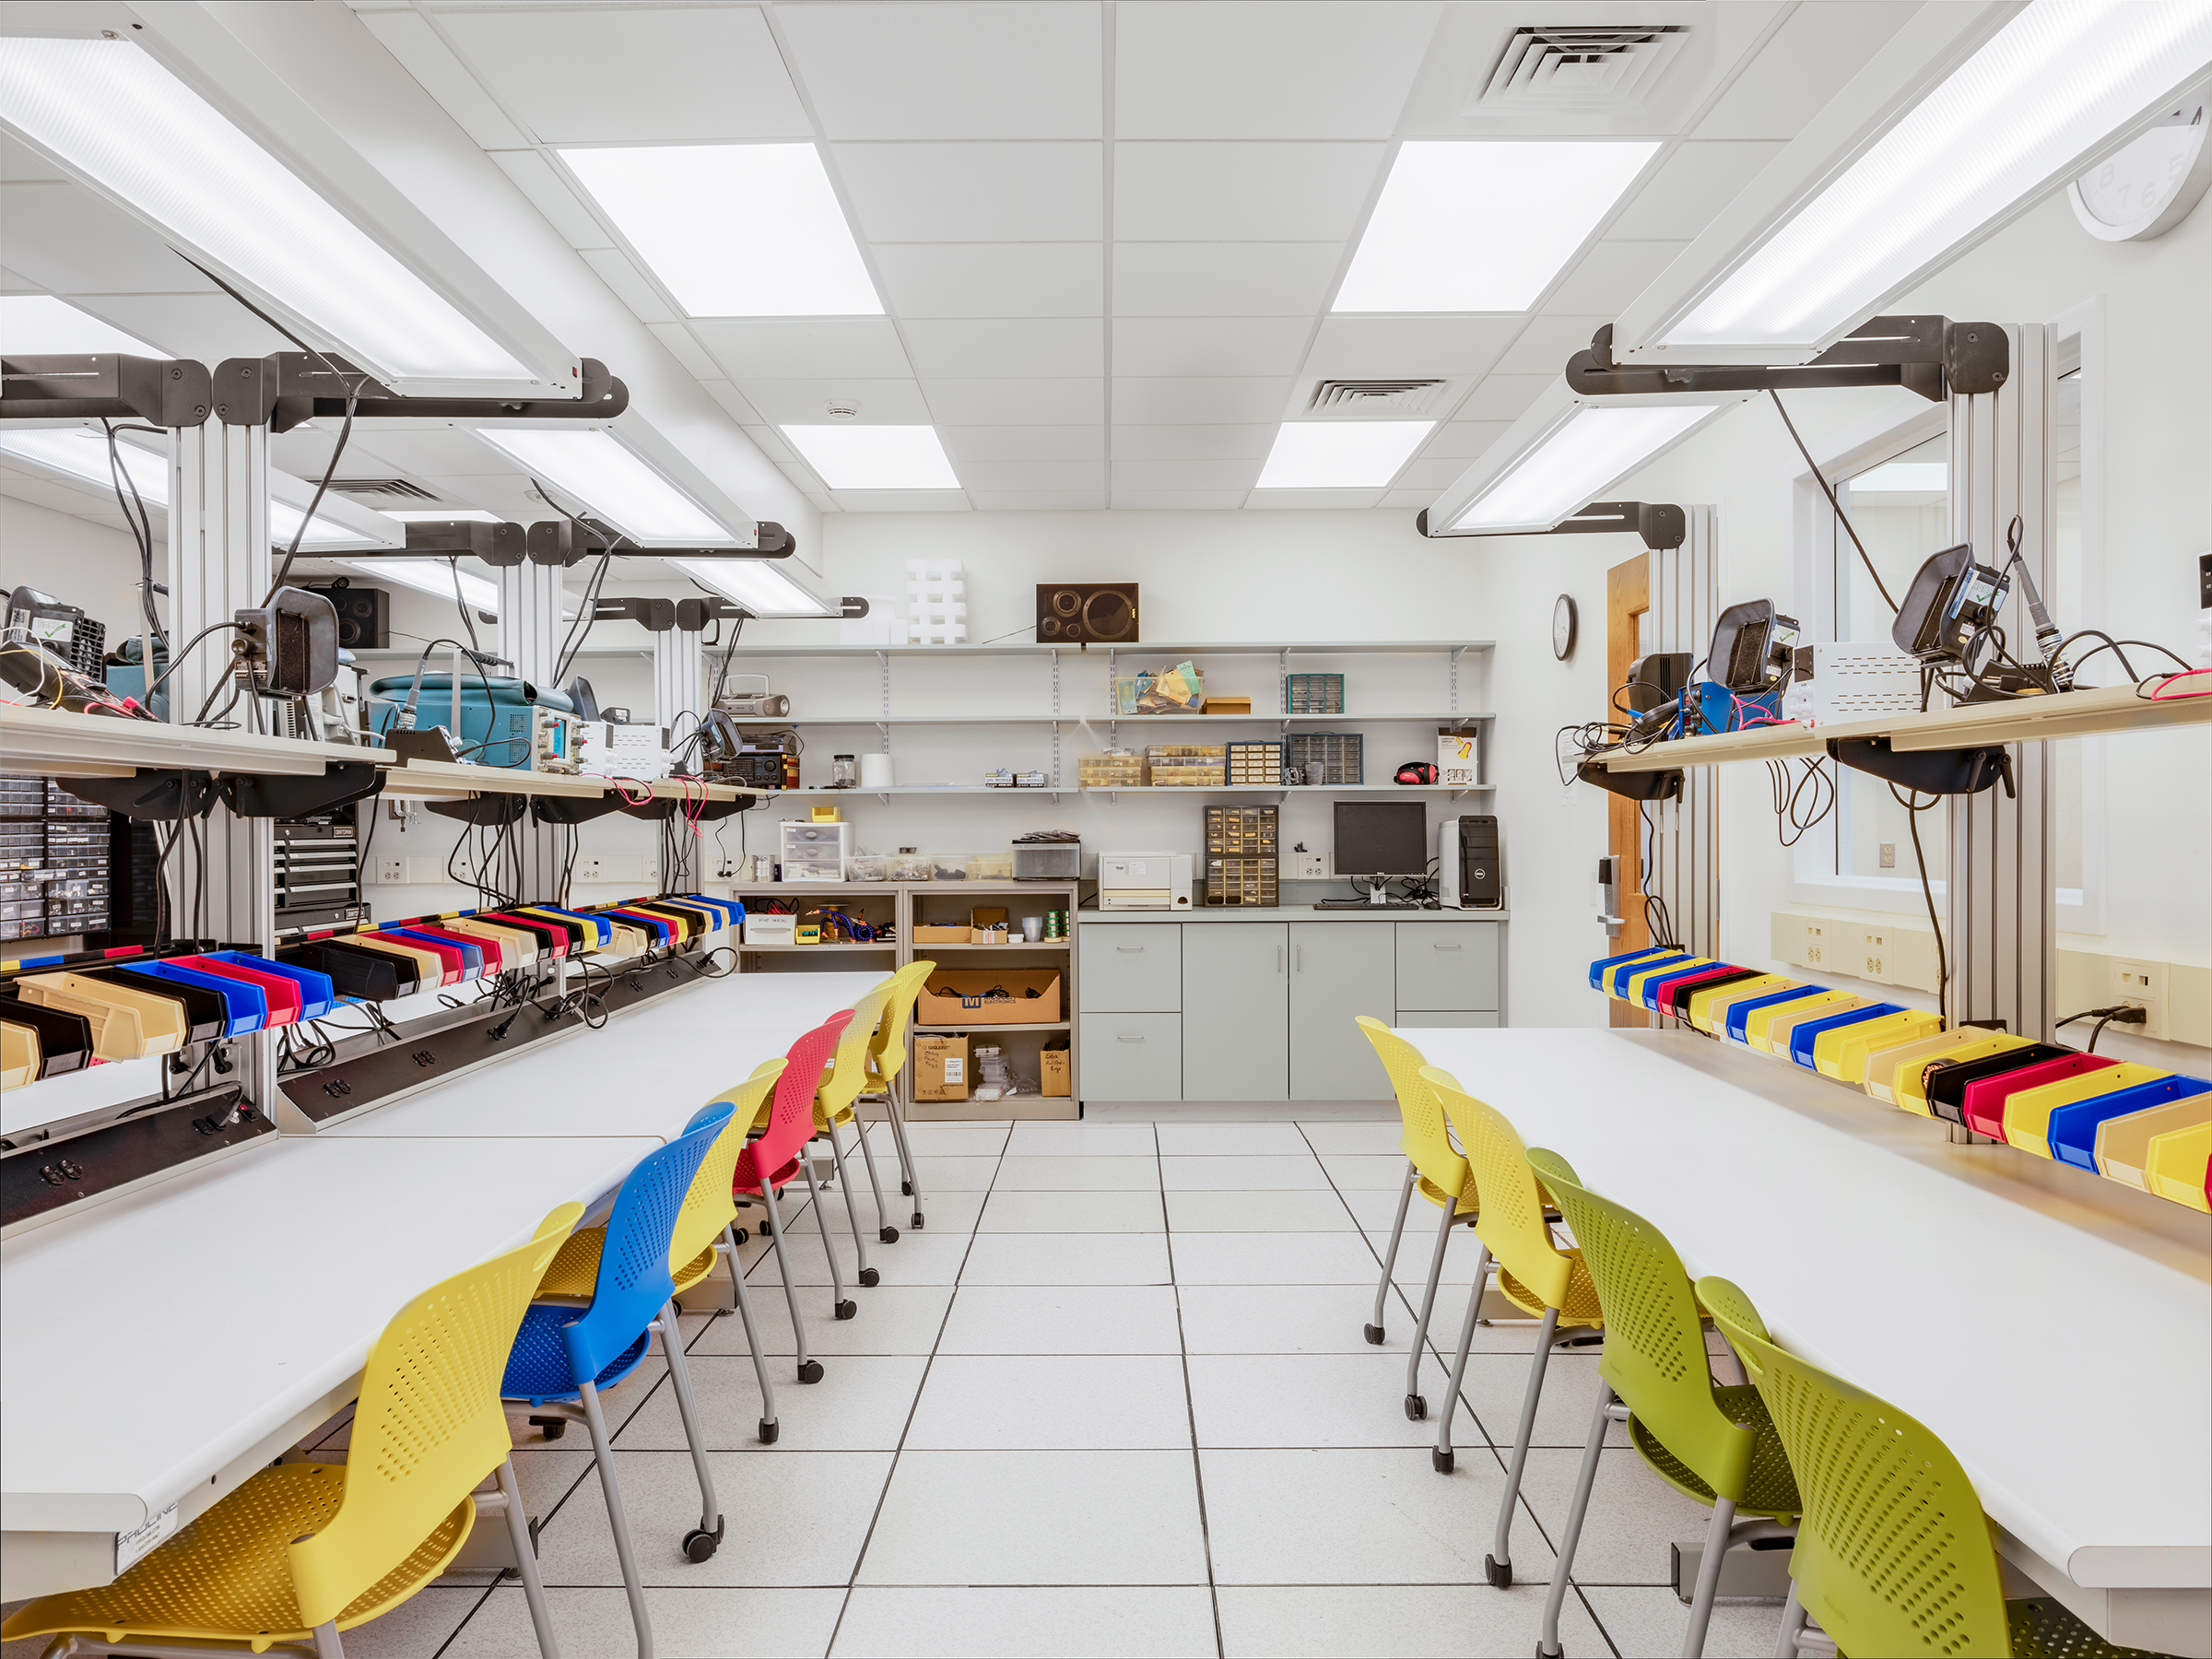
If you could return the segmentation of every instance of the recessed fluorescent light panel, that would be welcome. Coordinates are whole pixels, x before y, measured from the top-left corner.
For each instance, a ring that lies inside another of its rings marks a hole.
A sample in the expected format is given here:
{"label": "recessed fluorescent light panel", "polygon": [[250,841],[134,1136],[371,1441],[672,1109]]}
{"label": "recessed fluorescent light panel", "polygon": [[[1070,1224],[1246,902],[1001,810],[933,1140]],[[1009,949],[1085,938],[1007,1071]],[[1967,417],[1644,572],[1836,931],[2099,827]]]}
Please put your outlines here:
{"label": "recessed fluorescent light panel", "polygon": [[779,429],[831,489],[878,490],[958,489],[961,488],[933,426],[789,425]]}
{"label": "recessed fluorescent light panel", "polygon": [[21,355],[44,355],[119,353],[166,359],[169,355],[53,295],[9,295],[0,297],[0,349]]}
{"label": "recessed fluorescent light panel", "polygon": [[817,150],[810,143],[568,149],[559,153],[608,218],[688,315],[699,317],[831,315],[881,315],[884,310]]}
{"label": "recessed fluorescent light panel", "polygon": [[693,560],[671,559],[665,561],[705,587],[738,604],[758,617],[834,618],[842,609],[809,592],[770,562],[750,560]]}
{"label": "recessed fluorescent light panel", "polygon": [[606,429],[547,426],[529,429],[480,429],[478,435],[529,474],[582,501],[591,511],[642,545],[688,546],[724,544],[733,541],[732,533]]}
{"label": "recessed fluorescent light panel", "polygon": [[1499,477],[1449,526],[1450,532],[1546,532],[1607,491],[1613,485],[1727,405],[1676,403],[1644,406],[1576,406],[1567,419]]}
{"label": "recessed fluorescent light panel", "polygon": [[495,616],[499,613],[499,590],[495,582],[458,570],[444,561],[433,559],[361,559],[344,561],[350,567],[376,577],[422,591],[449,601],[465,602],[472,610]]}
{"label": "recessed fluorescent light panel", "polygon": [[1441,141],[1406,143],[1401,148],[1332,310],[1366,312],[1517,312],[1529,309],[1610,210],[1660,146],[1648,142]]}
{"label": "recessed fluorescent light panel", "polygon": [[1289,422],[1282,425],[1257,482],[1258,488],[1379,488],[1387,485],[1433,429],[1433,421],[1342,421],[1338,422]]}
{"label": "recessed fluorescent light panel", "polygon": [[1786,347],[1802,361],[2077,171],[2080,159],[2212,62],[2212,6],[2178,0],[2036,0],[1766,240],[1660,336],[1669,347],[1720,345]]}

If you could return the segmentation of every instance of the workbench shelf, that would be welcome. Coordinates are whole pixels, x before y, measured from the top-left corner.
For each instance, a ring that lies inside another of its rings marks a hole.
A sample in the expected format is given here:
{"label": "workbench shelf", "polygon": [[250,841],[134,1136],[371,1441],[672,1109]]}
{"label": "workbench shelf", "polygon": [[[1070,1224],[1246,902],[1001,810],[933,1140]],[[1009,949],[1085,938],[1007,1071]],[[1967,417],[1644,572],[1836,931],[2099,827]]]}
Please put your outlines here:
{"label": "workbench shelf", "polygon": [[398,758],[389,750],[343,744],[308,742],[248,732],[223,731],[57,710],[0,705],[0,747],[12,771],[55,777],[131,776],[138,768],[205,771],[237,775],[322,775],[330,764],[392,763]]}

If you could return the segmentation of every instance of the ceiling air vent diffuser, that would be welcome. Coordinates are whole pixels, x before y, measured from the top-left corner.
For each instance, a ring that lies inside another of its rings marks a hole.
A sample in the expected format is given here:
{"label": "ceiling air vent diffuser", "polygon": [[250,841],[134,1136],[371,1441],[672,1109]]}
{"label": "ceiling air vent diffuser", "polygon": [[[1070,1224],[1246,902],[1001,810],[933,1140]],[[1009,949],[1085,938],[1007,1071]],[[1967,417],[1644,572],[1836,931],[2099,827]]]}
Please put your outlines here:
{"label": "ceiling air vent diffuser", "polygon": [[1317,382],[1306,406],[1308,414],[1346,417],[1417,418],[1428,412],[1447,382],[1441,379],[1412,380],[1325,380]]}
{"label": "ceiling air vent diffuser", "polygon": [[1687,29],[1678,25],[1645,26],[1563,25],[1514,29],[1476,105],[1484,107],[1584,109],[1634,103],[1646,97],[1686,40]]}
{"label": "ceiling air vent diffuser", "polygon": [[407,480],[400,478],[333,479],[328,487],[331,490],[353,497],[377,497],[428,500],[435,500],[433,493]]}

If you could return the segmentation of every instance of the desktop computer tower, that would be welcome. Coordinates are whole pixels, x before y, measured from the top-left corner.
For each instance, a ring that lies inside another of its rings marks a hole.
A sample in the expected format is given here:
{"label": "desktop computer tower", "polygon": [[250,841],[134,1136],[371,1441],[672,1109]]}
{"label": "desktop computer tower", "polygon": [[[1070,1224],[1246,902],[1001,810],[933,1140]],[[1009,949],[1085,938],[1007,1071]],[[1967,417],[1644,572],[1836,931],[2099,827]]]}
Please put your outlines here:
{"label": "desktop computer tower", "polygon": [[1467,815],[1444,818],[1439,829],[1440,902],[1446,908],[1498,909],[1502,907],[1502,873],[1496,817],[1491,815]]}

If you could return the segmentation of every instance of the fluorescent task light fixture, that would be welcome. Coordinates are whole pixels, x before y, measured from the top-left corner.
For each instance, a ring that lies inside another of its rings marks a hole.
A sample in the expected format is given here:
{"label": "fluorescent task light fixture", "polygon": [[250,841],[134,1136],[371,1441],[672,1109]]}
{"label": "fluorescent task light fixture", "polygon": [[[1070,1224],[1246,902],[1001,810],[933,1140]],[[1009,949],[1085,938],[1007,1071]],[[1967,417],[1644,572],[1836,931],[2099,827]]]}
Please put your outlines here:
{"label": "fluorescent task light fixture", "polygon": [[389,380],[508,386],[539,382],[538,375],[145,51],[124,40],[0,38],[0,124],[236,287],[257,295],[300,331]]}
{"label": "fluorescent task light fixture", "polygon": [[1653,142],[1583,141],[1432,141],[1403,144],[1332,310],[1355,312],[1516,312],[1529,310],[1661,147]]}
{"label": "fluorescent task light fixture", "polygon": [[344,561],[353,569],[452,601],[464,602],[474,611],[496,617],[499,611],[499,590],[496,582],[457,569],[446,561],[438,559],[356,559]]}
{"label": "fluorescent task light fixture", "polygon": [[0,349],[25,356],[118,353],[166,360],[169,355],[54,296],[25,294],[0,296]]}
{"label": "fluorescent task light fixture", "polygon": [[782,427],[781,431],[832,490],[957,489],[961,488],[933,426],[803,425]]}
{"label": "fluorescent task light fixture", "polygon": [[732,532],[606,429],[542,426],[527,429],[479,429],[477,435],[527,473],[563,490],[642,546],[700,546],[732,542]]}
{"label": "fluorescent task light fixture", "polygon": [[1380,488],[1388,484],[1435,426],[1428,421],[1335,421],[1282,423],[1256,485],[1260,488]]}
{"label": "fluorescent task light fixture", "polygon": [[1830,159],[1797,143],[1773,164],[1785,189],[1795,173],[1818,185],[1762,232],[1733,217],[1749,198],[1773,199],[1773,169],[1683,254],[1673,269],[1690,273],[1687,285],[1631,305],[1617,331],[1616,357],[1735,347],[1736,353],[1709,361],[1804,361],[2099,159],[2115,138],[2169,102],[2212,65],[2212,8],[2197,0],[2033,0],[1839,173],[1827,174]]}
{"label": "fluorescent task light fixture", "polygon": [[703,586],[745,607],[756,617],[799,618],[837,618],[842,607],[810,592],[771,562],[746,559],[716,560],[669,559],[665,562]]}
{"label": "fluorescent task light fixture", "polygon": [[884,309],[815,146],[804,143],[562,149],[560,158],[687,314],[697,316],[883,315]]}

